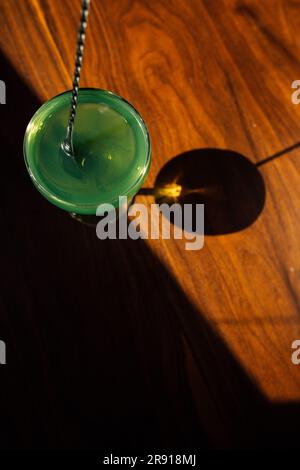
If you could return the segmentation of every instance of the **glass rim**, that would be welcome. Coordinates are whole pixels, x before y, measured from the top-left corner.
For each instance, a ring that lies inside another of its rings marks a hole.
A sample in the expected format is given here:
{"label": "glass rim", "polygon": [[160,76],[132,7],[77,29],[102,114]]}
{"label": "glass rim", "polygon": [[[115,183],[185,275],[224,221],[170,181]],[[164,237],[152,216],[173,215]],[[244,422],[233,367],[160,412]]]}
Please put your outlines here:
{"label": "glass rim", "polygon": [[41,105],[33,115],[28,124],[24,135],[23,146],[23,154],[27,170],[35,186],[45,198],[58,207],[66,211],[81,214],[91,215],[96,213],[97,207],[101,204],[110,204],[116,208],[119,204],[119,196],[126,196],[135,195],[143,183],[149,170],[151,158],[151,145],[149,132],[145,121],[135,107],[123,97],[109,90],[98,88],[86,87],[84,88],[79,88],[79,97],[81,92],[98,92],[102,95],[104,94],[109,95],[121,101],[127,105],[136,119],[141,128],[143,134],[145,138],[146,154],[145,162],[143,166],[143,170],[138,177],[126,190],[115,199],[101,202],[99,204],[91,203],[82,203],[67,201],[48,189],[47,186],[42,184],[33,172],[26,155],[26,146],[30,132],[30,126],[32,126],[36,120],[51,102],[65,95],[71,94],[73,90],[67,90],[54,96]]}

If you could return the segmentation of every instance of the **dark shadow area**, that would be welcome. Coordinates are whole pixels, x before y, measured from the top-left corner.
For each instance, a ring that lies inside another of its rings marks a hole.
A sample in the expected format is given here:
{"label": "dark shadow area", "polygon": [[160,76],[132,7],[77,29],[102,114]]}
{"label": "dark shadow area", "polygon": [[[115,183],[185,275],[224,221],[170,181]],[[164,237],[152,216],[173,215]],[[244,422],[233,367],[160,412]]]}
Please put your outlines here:
{"label": "dark shadow area", "polygon": [[[253,224],[263,210],[265,199],[265,187],[263,178],[258,168],[292,152],[300,147],[300,141],[254,164],[248,158],[234,151],[210,148],[202,149],[195,149],[183,153],[171,159],[160,171],[155,182],[154,188],[143,188],[139,191],[139,195],[153,195],[157,204],[167,203],[170,207],[173,203],[180,203],[184,215],[184,204],[191,204],[193,208],[193,217],[195,221],[196,211],[196,204],[205,204],[205,235],[216,235],[232,233],[242,230]],[[174,224],[174,215],[171,211],[168,219]],[[192,226],[194,232],[197,226]]]}
{"label": "dark shadow area", "polygon": [[154,192],[156,202],[171,204],[176,202],[182,205],[191,204],[195,212],[196,204],[204,204],[205,216],[205,235],[216,235],[237,232],[251,225],[263,210],[265,199],[265,188],[263,179],[255,165],[239,153],[227,150],[208,148],[206,149],[197,149],[186,152],[170,160],[160,171],[155,182]]}
{"label": "dark shadow area", "polygon": [[[1,257],[0,337],[7,343],[7,365],[0,368],[0,448],[5,449],[96,449],[108,452],[126,450],[126,455],[152,451],[199,450],[214,447],[291,447],[299,442],[299,405],[275,407],[267,403],[218,335],[191,303],[175,280],[142,240],[98,240],[93,230],[74,221],[65,213],[48,203],[34,188],[26,171],[22,153],[22,140],[26,125],[39,103],[1,55],[1,77],[7,83],[7,105],[0,106],[1,120],[0,132],[2,153],[1,210],[2,232]],[[187,357],[193,357],[193,368],[187,368]]]}

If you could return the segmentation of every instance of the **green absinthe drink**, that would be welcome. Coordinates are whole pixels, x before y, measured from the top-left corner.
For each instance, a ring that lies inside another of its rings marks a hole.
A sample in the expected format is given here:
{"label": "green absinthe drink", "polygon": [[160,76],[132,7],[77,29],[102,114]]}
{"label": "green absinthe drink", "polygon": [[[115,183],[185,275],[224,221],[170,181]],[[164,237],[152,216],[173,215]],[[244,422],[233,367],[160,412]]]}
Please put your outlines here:
{"label": "green absinthe drink", "polygon": [[80,89],[79,93],[73,137],[74,156],[67,154],[63,149],[63,144],[66,134],[71,95],[70,91],[60,94],[42,105],[32,118],[27,128],[24,139],[24,155],[28,171],[36,187],[50,202],[70,213],[94,215],[99,204],[108,203],[118,208],[119,196],[127,196],[129,201],[139,190],[147,174],[150,164],[150,146],[149,135],[145,124],[138,112],[125,100],[111,92],[97,89]]}

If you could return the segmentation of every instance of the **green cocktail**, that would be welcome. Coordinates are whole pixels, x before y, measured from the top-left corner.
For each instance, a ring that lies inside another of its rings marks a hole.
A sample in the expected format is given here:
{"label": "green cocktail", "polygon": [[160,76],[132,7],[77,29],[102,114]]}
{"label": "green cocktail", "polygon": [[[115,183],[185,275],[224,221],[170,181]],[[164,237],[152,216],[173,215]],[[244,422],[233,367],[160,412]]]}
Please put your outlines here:
{"label": "green cocktail", "polygon": [[146,125],[140,115],[127,101],[108,91],[97,89],[80,89],[73,138],[74,156],[67,155],[63,149],[62,144],[65,138],[69,112],[71,92],[66,92],[51,99],[39,108],[28,125],[24,139],[24,155],[27,168],[36,187],[50,202],[69,212],[77,214],[95,215],[97,207],[105,202],[117,207],[119,202],[119,196],[127,196],[129,201],[138,192],[149,170],[151,153],[149,136]]}

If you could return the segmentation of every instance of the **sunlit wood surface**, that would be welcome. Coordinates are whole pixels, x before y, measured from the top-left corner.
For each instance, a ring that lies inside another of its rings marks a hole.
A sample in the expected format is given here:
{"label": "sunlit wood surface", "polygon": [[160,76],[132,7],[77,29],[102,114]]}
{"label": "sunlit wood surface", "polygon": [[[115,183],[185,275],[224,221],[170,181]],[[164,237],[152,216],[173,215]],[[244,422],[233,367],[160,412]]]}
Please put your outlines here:
{"label": "sunlit wood surface", "polygon": [[[94,230],[75,223],[66,214],[47,203],[33,187],[23,164],[22,137],[28,120],[42,102],[71,87],[75,47],[81,1],[62,0],[0,0],[0,78],[7,83],[7,104],[1,107],[1,166],[2,276],[0,338],[7,341],[7,366],[0,366],[0,409],[4,447],[90,448],[95,447],[142,449],[183,447],[289,446],[296,442],[299,431],[300,367],[291,363],[291,343],[300,337],[300,147],[300,107],[291,102],[291,83],[300,77],[300,2],[293,0],[92,0],[81,85],[109,89],[126,98],[140,111],[150,130],[152,145],[152,165],[145,187],[152,188],[167,163],[179,155],[197,149],[189,161],[189,177],[205,191],[207,233],[202,251],[185,251],[185,240],[98,241]],[[206,156],[205,149],[222,149],[215,163]],[[138,195],[138,202],[154,203],[152,195]],[[180,172],[185,170],[184,156]]]}

